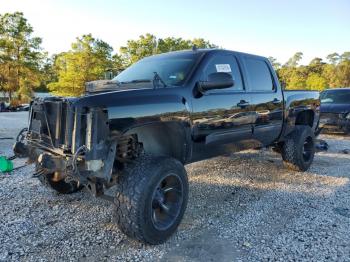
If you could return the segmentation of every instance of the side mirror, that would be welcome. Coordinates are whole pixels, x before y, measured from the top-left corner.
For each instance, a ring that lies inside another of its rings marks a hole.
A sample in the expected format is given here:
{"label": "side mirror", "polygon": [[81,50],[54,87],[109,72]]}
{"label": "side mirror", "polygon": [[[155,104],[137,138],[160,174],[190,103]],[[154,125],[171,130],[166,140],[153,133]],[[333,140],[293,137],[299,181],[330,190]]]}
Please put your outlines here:
{"label": "side mirror", "polygon": [[223,89],[228,88],[234,86],[234,81],[231,75],[227,73],[223,72],[215,72],[217,73],[213,73],[208,76],[208,81],[199,81],[197,84],[198,90],[202,93],[209,90],[218,89]]}

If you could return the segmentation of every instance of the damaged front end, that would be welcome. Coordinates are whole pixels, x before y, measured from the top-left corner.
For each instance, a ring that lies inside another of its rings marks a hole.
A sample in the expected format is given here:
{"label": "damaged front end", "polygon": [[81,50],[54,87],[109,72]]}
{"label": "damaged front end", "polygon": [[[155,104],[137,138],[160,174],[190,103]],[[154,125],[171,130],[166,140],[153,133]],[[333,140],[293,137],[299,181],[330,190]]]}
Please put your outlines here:
{"label": "damaged front end", "polygon": [[326,113],[321,113],[320,121],[320,125],[321,125],[323,130],[327,132],[331,132],[338,131],[346,133],[350,133],[350,113],[347,112],[343,113],[330,113],[324,112]]}
{"label": "damaged front end", "polygon": [[14,152],[17,157],[28,157],[30,163],[36,163],[36,176],[52,174],[52,179],[59,181],[63,180],[68,181],[74,180],[80,185],[86,186],[95,196],[99,196],[104,195],[103,190],[115,184],[118,171],[119,164],[137,156],[140,152],[140,148],[136,137],[132,136],[125,137],[115,133],[112,135],[109,128],[108,110],[101,108],[87,108],[74,105],[74,99],[70,99],[55,97],[43,99],[37,99],[32,102],[30,108],[28,129],[21,133],[14,147]]}

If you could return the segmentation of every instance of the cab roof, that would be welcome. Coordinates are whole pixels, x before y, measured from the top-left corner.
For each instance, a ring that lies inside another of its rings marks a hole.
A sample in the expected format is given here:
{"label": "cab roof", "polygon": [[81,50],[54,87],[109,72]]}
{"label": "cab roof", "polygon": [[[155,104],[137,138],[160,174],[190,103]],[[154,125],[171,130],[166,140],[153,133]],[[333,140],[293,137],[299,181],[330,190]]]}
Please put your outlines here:
{"label": "cab roof", "polygon": [[228,53],[245,56],[251,56],[258,57],[263,59],[267,59],[267,58],[262,56],[246,53],[235,51],[227,50],[225,49],[214,48],[210,49],[198,49],[192,50],[194,49],[185,50],[173,51],[165,53],[154,55],[150,57],[162,57],[185,54],[189,54],[193,53],[194,54],[203,53],[207,54],[212,53]]}

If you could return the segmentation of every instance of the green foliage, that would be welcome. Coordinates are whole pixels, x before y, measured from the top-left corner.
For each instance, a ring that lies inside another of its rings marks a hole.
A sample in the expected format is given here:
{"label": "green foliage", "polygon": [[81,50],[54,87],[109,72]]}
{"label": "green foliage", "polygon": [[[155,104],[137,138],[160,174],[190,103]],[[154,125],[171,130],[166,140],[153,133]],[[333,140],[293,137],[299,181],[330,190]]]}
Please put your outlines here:
{"label": "green foliage", "polygon": [[303,53],[302,52],[298,52],[296,53],[295,53],[293,57],[290,58],[285,65],[287,67],[297,67],[298,65],[298,64],[302,58],[303,57]]}
{"label": "green foliage", "polygon": [[[127,67],[145,57],[171,51],[190,49],[194,46],[198,48],[217,48],[217,46],[201,38],[191,40],[173,37],[159,38],[149,33],[142,35],[137,39],[127,41],[126,45],[120,48],[119,52],[114,54],[111,46],[102,40],[96,39],[90,34],[77,38],[68,51],[49,57],[41,48],[41,38],[31,36],[34,30],[20,12],[0,14],[0,91],[5,91],[12,97],[13,93],[17,92],[21,98],[27,98],[31,96],[32,92],[38,90],[42,91],[48,89],[55,94],[67,96],[77,96],[83,94],[85,82],[106,78],[106,72],[117,74]],[[303,52],[297,52],[283,65],[274,58],[269,56],[270,62],[277,72],[279,79],[287,89],[302,89],[321,90],[325,88],[342,87],[350,86],[350,52],[344,52],[343,54],[333,53],[326,57],[328,64],[320,58],[315,58],[306,66],[299,64],[303,56]]]}
{"label": "green foliage", "polygon": [[150,56],[156,53],[157,45],[157,40],[155,36],[150,34],[145,34],[147,35],[143,35],[137,40],[128,40],[126,46],[120,48],[120,50],[121,58],[123,62],[123,66],[126,67],[132,64],[145,57]]}
{"label": "green foliage", "polygon": [[340,58],[339,54],[337,53],[333,53],[331,54],[330,54],[326,57],[330,63],[334,65],[337,64]]}
{"label": "green foliage", "polygon": [[84,35],[72,44],[72,48],[67,52],[59,54],[55,57],[54,69],[57,73],[58,81],[48,84],[49,90],[55,94],[66,96],[76,96],[81,95],[84,91],[84,87],[86,82],[99,79],[103,79],[106,71],[110,70],[113,66],[112,52],[113,48],[105,42],[94,38],[90,35]]}
{"label": "green foliage", "polygon": [[269,59],[269,60],[274,69],[277,70],[281,68],[281,65],[278,61],[277,63],[277,59],[271,56],[267,58]]}
{"label": "green foliage", "polygon": [[[341,55],[334,53],[327,56],[327,60],[331,63],[329,64],[325,63],[321,58],[315,58],[310,62],[308,66],[297,66],[302,57],[302,53],[298,52],[293,57],[289,59],[287,63],[281,67],[277,69],[277,73],[280,79],[285,85],[287,89],[306,89],[323,91],[325,88],[346,87],[350,86],[350,52],[346,52]],[[272,64],[277,62],[272,60]]]}
{"label": "green foliage", "polygon": [[80,38],[74,43],[69,51],[56,55],[52,66],[54,73],[52,77],[57,76],[57,79],[48,85],[49,90],[57,95],[68,96],[76,96],[81,95],[84,91],[85,82],[104,78],[106,72],[111,72],[116,73],[121,71],[130,65],[145,57],[170,51],[188,49],[195,45],[199,48],[213,47],[210,43],[202,39],[186,40],[179,38],[170,38],[158,39],[153,35],[147,34],[141,36],[136,40],[129,40],[126,46],[120,48],[120,54],[116,54],[112,56],[113,49],[106,43],[101,40],[93,38],[92,35],[85,35]]}
{"label": "green foliage", "polygon": [[168,37],[163,39],[161,38],[157,39],[154,35],[148,33],[140,36],[138,40],[131,40],[127,41],[127,45],[120,48],[120,55],[124,68],[127,67],[141,59],[145,57],[157,54],[173,51],[183,50],[190,49],[194,46],[197,48],[213,48],[217,47],[217,46],[201,38],[197,38],[192,40],[187,40],[180,38]]}
{"label": "green foliage", "polygon": [[325,78],[317,74],[313,73],[311,73],[308,77],[306,81],[306,86],[308,89],[321,91],[325,89],[327,86],[327,82]]}
{"label": "green foliage", "polygon": [[32,37],[33,29],[21,12],[16,12],[11,14],[7,13],[3,15],[0,15],[0,90],[8,93],[11,99],[14,92],[18,91],[19,98],[29,98],[33,89],[41,84],[41,67],[45,54],[41,52],[41,38],[36,37]]}

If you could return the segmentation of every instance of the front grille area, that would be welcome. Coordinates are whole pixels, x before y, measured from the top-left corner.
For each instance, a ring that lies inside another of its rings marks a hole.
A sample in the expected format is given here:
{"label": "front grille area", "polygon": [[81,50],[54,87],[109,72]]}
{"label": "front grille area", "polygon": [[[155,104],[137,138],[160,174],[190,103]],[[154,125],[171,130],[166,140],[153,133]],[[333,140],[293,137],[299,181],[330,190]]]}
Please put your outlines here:
{"label": "front grille area", "polygon": [[332,125],[338,125],[340,119],[341,119],[339,114],[335,113],[322,113],[321,116],[321,121],[323,124]]}
{"label": "front grille area", "polygon": [[32,143],[34,147],[40,147],[45,150],[51,151],[62,155],[66,154],[70,155],[76,153],[80,147],[85,146],[89,152],[85,155],[90,159],[101,159],[106,153],[106,143],[108,144],[107,138],[109,135],[109,124],[107,111],[103,109],[86,108],[73,105],[70,101],[62,98],[47,98],[43,100],[35,100],[31,106],[30,121],[28,135],[28,142]]}
{"label": "front grille area", "polygon": [[42,143],[46,146],[57,148],[61,148],[68,151],[71,147],[72,139],[72,133],[74,121],[74,110],[70,104],[66,101],[58,98],[53,99],[37,100],[32,103],[30,121],[29,130],[31,137],[29,138],[34,141]]}

